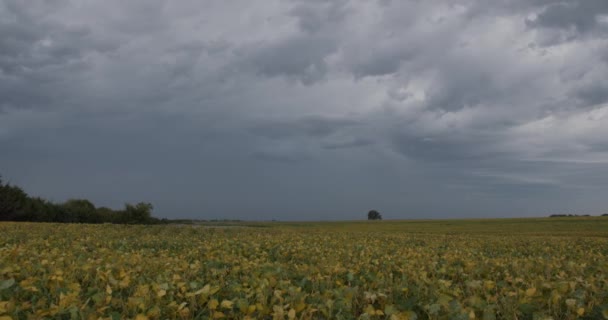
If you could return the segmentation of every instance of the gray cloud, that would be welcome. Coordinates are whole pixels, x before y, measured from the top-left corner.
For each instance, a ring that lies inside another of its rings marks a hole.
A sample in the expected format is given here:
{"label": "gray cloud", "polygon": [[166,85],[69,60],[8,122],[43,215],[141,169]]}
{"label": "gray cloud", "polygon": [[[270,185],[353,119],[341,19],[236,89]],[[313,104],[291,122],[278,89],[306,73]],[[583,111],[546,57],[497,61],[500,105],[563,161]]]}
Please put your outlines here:
{"label": "gray cloud", "polygon": [[599,105],[608,102],[608,85],[597,84],[581,88],[577,95],[581,99],[582,99],[584,104],[589,105]]}
{"label": "gray cloud", "polygon": [[349,12],[348,1],[341,0],[331,1],[319,0],[321,1],[294,1],[295,4],[289,13],[298,19],[298,23],[300,28],[308,33],[316,33],[326,31],[331,28],[339,27],[341,22],[346,18]]}
{"label": "gray cloud", "polygon": [[293,120],[267,121],[258,124],[250,129],[251,132],[257,135],[273,139],[283,139],[301,135],[313,137],[325,137],[344,127],[354,126],[359,124],[356,120],[345,118],[336,118],[320,117],[307,117]]}
{"label": "gray cloud", "polygon": [[550,28],[565,29],[575,28],[578,33],[584,33],[592,31],[597,28],[603,29],[598,21],[598,17],[608,14],[608,5],[605,1],[599,0],[581,0],[579,1],[562,1],[550,4],[541,11],[535,19],[526,21],[530,26]]}
{"label": "gray cloud", "polygon": [[371,145],[375,142],[374,141],[366,138],[353,138],[352,140],[332,142],[324,144],[323,148],[330,150],[337,150],[345,148],[352,148],[363,147]]}
{"label": "gray cloud", "polygon": [[257,73],[264,76],[284,76],[299,80],[305,84],[310,84],[324,78],[328,68],[324,59],[335,50],[335,44],[331,39],[324,36],[310,35],[303,35],[290,38],[269,44],[263,43],[255,45],[253,49],[245,51],[242,55],[247,56],[247,58]]}
{"label": "gray cloud", "polygon": [[0,174],[35,194],[61,201],[71,197],[86,197],[101,205],[117,207],[128,201],[153,201],[159,216],[178,217],[265,219],[362,219],[371,207],[391,218],[539,215],[556,212],[605,212],[606,203],[602,191],[607,179],[608,93],[608,6],[604,0],[454,1],[273,0],[262,3],[211,1],[202,6],[197,1],[30,1],[0,0]]}

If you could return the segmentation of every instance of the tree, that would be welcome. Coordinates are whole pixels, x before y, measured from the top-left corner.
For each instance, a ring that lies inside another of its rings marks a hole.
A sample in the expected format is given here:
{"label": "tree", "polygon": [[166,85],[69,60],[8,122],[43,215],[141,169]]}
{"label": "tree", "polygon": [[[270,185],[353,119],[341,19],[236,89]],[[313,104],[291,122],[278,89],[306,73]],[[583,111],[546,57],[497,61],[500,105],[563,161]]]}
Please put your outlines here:
{"label": "tree", "polygon": [[115,223],[117,219],[116,217],[117,215],[115,211],[109,208],[105,207],[100,207],[96,209],[97,214],[100,218],[102,222],[109,223]]}
{"label": "tree", "polygon": [[54,222],[58,221],[63,216],[63,212],[62,207],[47,200],[37,197],[33,197],[28,199],[27,203],[23,210],[23,214],[19,218],[19,220],[29,221],[46,222]]}
{"label": "tree", "polygon": [[63,217],[59,218],[65,222],[90,223],[101,223],[95,207],[93,203],[88,200],[84,199],[71,199],[62,204],[62,208],[64,212]]}
{"label": "tree", "polygon": [[167,223],[151,216],[153,206],[148,203],[141,202],[135,205],[126,204],[124,210],[114,210],[104,207],[96,208],[94,204],[85,199],[70,199],[63,203],[59,204],[49,201],[39,197],[30,197],[24,190],[17,186],[12,185],[3,182],[0,175],[0,221],[26,221],[72,223],[119,223],[142,224],[150,224]]}
{"label": "tree", "polygon": [[124,212],[121,214],[125,215],[122,217],[125,223],[136,224],[145,224],[150,223],[152,218],[151,213],[153,209],[152,204],[148,203],[141,202],[133,206],[130,204],[126,204]]}
{"label": "tree", "polygon": [[23,212],[28,200],[28,195],[20,188],[16,186],[12,186],[9,184],[4,184],[0,175],[0,220],[14,220],[18,218]]}
{"label": "tree", "polygon": [[378,211],[374,210],[370,210],[368,213],[368,220],[382,220],[382,216],[381,215]]}

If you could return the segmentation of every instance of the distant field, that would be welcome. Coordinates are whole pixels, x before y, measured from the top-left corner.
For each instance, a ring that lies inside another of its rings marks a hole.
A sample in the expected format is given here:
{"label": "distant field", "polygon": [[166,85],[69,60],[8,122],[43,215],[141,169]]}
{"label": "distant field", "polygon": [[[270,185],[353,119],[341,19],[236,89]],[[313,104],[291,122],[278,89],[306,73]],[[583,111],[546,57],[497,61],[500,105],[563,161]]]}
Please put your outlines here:
{"label": "distant field", "polygon": [[191,225],[141,226],[11,223],[0,223],[0,319],[213,319],[600,319],[608,319],[608,217],[579,217],[575,218],[321,222],[253,222],[207,223]]}
{"label": "distant field", "polygon": [[366,221],[304,222],[206,222],[193,225],[206,226],[275,228],[339,231],[374,231],[445,234],[489,234],[512,235],[551,235],[608,237],[608,217],[566,217],[562,218],[526,218],[504,219],[475,219],[431,220],[400,220]]}

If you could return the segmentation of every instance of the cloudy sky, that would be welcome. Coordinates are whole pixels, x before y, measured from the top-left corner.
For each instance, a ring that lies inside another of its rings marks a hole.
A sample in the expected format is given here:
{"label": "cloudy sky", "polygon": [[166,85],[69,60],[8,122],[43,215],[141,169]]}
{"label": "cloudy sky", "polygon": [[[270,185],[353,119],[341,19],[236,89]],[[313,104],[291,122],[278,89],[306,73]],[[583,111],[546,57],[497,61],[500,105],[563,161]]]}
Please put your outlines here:
{"label": "cloudy sky", "polygon": [[607,213],[608,209],[608,0],[329,0],[207,0],[203,1],[121,0],[0,0],[0,175],[32,194],[61,202],[69,198],[88,198],[98,205],[120,208],[126,202],[153,202],[158,217],[302,220],[365,218],[369,209],[377,209],[387,218],[500,217],[541,216],[553,213]]}

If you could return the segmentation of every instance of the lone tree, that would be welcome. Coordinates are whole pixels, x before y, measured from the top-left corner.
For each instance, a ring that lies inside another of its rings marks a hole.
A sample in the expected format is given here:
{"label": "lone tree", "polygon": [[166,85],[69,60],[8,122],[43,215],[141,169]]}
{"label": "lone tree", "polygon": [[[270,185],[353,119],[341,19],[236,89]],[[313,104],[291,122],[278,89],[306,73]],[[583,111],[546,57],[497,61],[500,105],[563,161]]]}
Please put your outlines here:
{"label": "lone tree", "polygon": [[381,215],[378,211],[374,210],[370,210],[368,213],[368,220],[382,220],[382,216]]}

